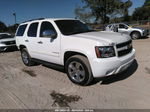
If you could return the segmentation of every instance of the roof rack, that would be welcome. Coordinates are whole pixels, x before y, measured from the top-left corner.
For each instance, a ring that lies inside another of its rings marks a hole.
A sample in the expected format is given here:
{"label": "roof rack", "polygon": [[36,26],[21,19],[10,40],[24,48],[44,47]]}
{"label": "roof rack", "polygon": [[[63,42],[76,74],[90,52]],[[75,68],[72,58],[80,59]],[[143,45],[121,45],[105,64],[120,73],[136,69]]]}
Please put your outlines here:
{"label": "roof rack", "polygon": [[24,23],[36,20],[42,20],[46,18],[36,18],[38,19],[33,19],[22,22],[23,23]]}

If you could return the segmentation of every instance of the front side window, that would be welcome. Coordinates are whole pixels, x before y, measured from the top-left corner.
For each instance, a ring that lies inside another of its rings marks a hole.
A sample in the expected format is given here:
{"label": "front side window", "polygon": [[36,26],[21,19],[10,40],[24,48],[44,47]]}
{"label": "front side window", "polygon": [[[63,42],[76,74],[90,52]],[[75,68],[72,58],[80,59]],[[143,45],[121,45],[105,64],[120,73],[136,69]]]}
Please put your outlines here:
{"label": "front side window", "polygon": [[27,26],[27,24],[19,26],[16,36],[23,36],[26,28]]}
{"label": "front side window", "polygon": [[36,37],[37,35],[38,23],[32,23],[29,28],[27,35],[30,37]]}
{"label": "front side window", "polygon": [[44,31],[52,30],[53,31],[56,33],[56,31],[52,24],[50,22],[44,21],[46,22],[42,22],[40,32],[40,37],[43,37],[43,35],[42,35]]}
{"label": "front side window", "polygon": [[123,24],[119,24],[119,28],[127,29],[128,27],[127,26]]}
{"label": "front side window", "polygon": [[85,24],[84,24],[78,20],[56,20],[55,22],[58,27],[60,30],[62,34],[67,35],[71,35],[81,33],[90,32],[95,30],[91,30],[91,28],[90,28]]}

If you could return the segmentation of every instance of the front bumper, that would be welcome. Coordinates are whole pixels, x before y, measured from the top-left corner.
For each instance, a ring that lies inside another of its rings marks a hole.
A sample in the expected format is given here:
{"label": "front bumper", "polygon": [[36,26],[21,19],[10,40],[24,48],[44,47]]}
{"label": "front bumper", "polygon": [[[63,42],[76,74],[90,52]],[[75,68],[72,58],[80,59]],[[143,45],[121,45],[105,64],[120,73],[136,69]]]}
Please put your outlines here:
{"label": "front bumper", "polygon": [[142,36],[145,37],[149,35],[149,30],[146,30],[144,31]]}
{"label": "front bumper", "polygon": [[0,45],[0,51],[4,51],[8,49],[8,48],[12,48],[16,47],[16,44],[9,45],[1,44]]}
{"label": "front bumper", "polygon": [[94,59],[90,62],[93,75],[93,77],[97,78],[102,77],[109,76],[115,74],[117,74],[125,70],[131,65],[135,58],[135,51],[133,48],[132,52],[125,56],[121,57],[116,57],[104,59]]}

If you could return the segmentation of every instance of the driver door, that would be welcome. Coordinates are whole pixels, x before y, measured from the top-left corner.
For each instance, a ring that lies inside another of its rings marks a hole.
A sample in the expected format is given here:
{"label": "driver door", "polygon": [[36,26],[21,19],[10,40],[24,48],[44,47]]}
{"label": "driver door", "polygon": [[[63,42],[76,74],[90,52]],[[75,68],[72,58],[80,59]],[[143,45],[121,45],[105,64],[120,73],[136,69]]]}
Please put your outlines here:
{"label": "driver door", "polygon": [[128,27],[124,24],[119,24],[118,32],[121,33],[128,33]]}
{"label": "driver door", "polygon": [[[48,21],[43,21],[41,24],[40,30],[39,32],[39,36],[38,40],[40,40],[36,43],[38,43],[38,51],[40,55],[40,59],[43,59],[41,60],[53,63],[60,64],[60,35],[59,37],[55,29],[52,24]],[[52,38],[48,36],[43,36],[43,34],[46,30],[47,31],[50,30],[56,33],[57,37],[56,38]]]}

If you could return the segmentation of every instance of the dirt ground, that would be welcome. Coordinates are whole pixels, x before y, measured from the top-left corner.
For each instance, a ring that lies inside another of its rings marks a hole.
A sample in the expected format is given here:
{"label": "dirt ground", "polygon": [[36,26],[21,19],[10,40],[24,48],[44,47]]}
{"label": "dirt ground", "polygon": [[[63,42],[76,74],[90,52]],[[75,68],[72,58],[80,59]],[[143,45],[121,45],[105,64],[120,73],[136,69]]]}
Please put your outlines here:
{"label": "dirt ground", "polygon": [[134,46],[136,50],[136,59],[130,68],[125,72],[120,74],[105,78],[102,80],[95,81],[89,86],[85,87],[77,86],[70,82],[66,74],[59,68],[52,67],[48,67],[41,65],[31,67],[27,67],[23,65],[20,55],[20,51],[15,51],[0,53],[0,109],[52,109],[64,107],[69,107],[75,109],[150,109],[150,50],[150,38],[146,39],[134,40]]}

